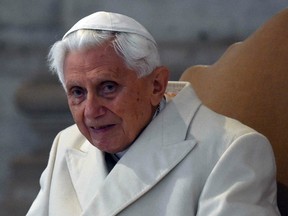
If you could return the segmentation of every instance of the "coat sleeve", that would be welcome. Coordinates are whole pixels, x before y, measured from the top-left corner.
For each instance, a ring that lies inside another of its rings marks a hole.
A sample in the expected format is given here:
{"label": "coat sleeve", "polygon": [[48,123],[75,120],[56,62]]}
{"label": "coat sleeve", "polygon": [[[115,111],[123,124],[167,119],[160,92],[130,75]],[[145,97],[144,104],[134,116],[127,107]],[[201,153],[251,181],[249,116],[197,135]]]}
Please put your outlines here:
{"label": "coat sleeve", "polygon": [[197,216],[241,216],[273,216],[280,215],[277,205],[276,196],[276,184],[275,175],[276,171],[274,158],[272,149],[268,140],[263,136],[257,133],[251,132],[251,133],[243,135],[233,141],[229,147],[223,153],[211,172],[206,182],[200,197],[198,207]]}
{"label": "coat sleeve", "polygon": [[51,181],[53,174],[53,172],[55,161],[58,145],[60,134],[58,134],[56,138],[55,138],[50,152],[49,157],[48,163],[46,168],[43,172],[40,178],[40,190],[36,198],[32,204],[26,216],[48,216],[49,214],[49,203],[50,191]]}

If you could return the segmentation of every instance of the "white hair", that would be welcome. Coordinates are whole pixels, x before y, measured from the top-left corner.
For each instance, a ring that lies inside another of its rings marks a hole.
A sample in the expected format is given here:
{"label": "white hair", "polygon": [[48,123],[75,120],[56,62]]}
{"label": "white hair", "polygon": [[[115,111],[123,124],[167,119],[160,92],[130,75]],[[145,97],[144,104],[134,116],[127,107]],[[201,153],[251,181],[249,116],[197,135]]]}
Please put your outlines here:
{"label": "white hair", "polygon": [[147,75],[151,73],[156,67],[160,66],[160,59],[156,44],[150,40],[140,35],[132,33],[106,31],[92,30],[82,29],[75,32],[73,32],[61,40],[56,42],[51,48],[48,56],[48,60],[49,66],[52,72],[56,72],[60,81],[65,89],[65,83],[63,70],[64,62],[66,56],[68,52],[81,50],[99,46],[107,41],[111,41],[111,45],[114,47],[115,51],[119,56],[123,58],[125,63],[128,68],[133,70],[137,73],[138,77],[142,77]]}

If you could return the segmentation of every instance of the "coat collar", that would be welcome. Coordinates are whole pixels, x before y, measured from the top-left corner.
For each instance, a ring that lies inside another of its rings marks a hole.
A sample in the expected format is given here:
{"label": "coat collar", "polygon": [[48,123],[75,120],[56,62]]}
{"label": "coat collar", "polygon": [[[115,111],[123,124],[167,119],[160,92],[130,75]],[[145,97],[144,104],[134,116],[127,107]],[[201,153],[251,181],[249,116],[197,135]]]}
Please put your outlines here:
{"label": "coat collar", "polygon": [[100,151],[87,141],[85,141],[79,149],[68,149],[66,153],[66,160],[71,179],[78,199],[82,210],[86,208],[87,204],[87,200],[91,200],[106,177],[108,173],[106,167],[104,156],[102,152]]}
{"label": "coat collar", "polygon": [[192,150],[197,141],[190,135],[188,140],[187,132],[191,121],[194,115],[201,103],[197,98],[194,92],[189,84],[185,84],[184,89],[171,101],[167,104],[165,109],[158,115],[142,133],[108,175],[106,169],[103,154],[91,145],[86,147],[85,153],[80,154],[73,151],[68,152],[66,158],[74,187],[85,215],[115,215],[147,192],[168,173]]}

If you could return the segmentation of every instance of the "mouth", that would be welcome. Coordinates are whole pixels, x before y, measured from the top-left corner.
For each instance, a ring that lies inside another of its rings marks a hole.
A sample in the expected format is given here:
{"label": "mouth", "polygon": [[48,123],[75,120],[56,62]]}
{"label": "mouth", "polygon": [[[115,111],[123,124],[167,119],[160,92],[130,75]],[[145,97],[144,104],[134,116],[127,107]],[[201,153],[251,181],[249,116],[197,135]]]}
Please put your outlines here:
{"label": "mouth", "polygon": [[104,132],[114,127],[116,124],[107,124],[109,125],[104,125],[95,127],[93,126],[89,127],[91,131],[92,130],[94,132]]}

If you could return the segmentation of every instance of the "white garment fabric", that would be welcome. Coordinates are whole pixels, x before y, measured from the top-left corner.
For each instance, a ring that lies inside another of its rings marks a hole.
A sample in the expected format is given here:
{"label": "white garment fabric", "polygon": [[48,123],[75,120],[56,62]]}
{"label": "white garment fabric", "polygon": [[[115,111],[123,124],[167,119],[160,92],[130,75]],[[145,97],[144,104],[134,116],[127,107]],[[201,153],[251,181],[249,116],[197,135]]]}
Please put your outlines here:
{"label": "white garment fabric", "polygon": [[48,164],[40,179],[41,190],[26,216],[112,216],[116,215],[125,216],[186,216],[190,215],[201,216],[273,216],[280,215],[277,207],[276,198],[275,161],[269,141],[259,133],[237,121],[218,114],[205,107],[197,97],[190,85],[181,83],[183,89],[176,95],[147,127],[108,174],[103,153],[88,142],[74,125],[60,132],[55,139],[51,150]]}

